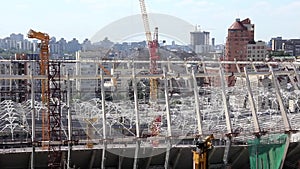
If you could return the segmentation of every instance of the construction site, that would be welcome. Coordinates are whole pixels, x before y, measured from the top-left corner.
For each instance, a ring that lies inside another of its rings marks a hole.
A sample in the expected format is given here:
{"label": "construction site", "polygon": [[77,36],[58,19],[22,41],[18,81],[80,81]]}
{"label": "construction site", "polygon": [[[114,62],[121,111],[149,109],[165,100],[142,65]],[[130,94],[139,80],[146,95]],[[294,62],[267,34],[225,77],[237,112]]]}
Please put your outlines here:
{"label": "construction site", "polygon": [[[188,53],[184,55],[162,49],[158,43],[159,27],[151,32],[144,1],[140,0],[140,4],[147,42],[147,48],[138,50],[131,59],[114,59],[106,57],[111,49],[103,50],[99,57],[91,57],[81,52],[76,52],[76,58],[71,60],[49,59],[49,34],[29,29],[28,37],[39,41],[40,54],[16,54],[9,59],[0,59],[0,149],[0,167],[5,169],[20,168],[40,169],[45,168],[85,168],[94,169],[98,168],[169,169],[224,169],[249,169],[300,169],[300,100],[300,63],[296,60],[286,62],[233,60],[234,61],[200,59]],[[236,72],[228,71],[227,67],[234,68]]]}

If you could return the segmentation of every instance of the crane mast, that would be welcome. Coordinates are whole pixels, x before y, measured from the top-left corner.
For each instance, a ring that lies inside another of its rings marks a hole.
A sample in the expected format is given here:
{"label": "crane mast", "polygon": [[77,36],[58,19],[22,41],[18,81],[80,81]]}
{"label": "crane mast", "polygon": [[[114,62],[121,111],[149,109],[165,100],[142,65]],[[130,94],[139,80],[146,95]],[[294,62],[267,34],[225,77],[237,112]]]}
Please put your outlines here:
{"label": "crane mast", "polygon": [[50,39],[48,34],[35,31],[31,30],[27,33],[29,38],[35,38],[41,41],[39,45],[40,51],[40,74],[46,77],[41,80],[41,97],[42,103],[44,107],[42,110],[42,148],[44,149],[48,148],[48,168],[52,168],[54,169],[61,168],[61,161],[62,157],[61,146],[62,142],[61,131],[61,104],[60,67],[60,62],[54,63],[49,61],[49,41]]}
{"label": "crane mast", "polygon": [[[139,0],[140,4],[141,12],[144,26],[147,43],[149,51],[150,59],[150,74],[156,74],[158,73],[157,68],[157,60],[159,59],[158,52],[158,28],[156,27],[154,32],[154,36],[153,40],[152,40],[150,28],[149,24],[149,20],[148,15],[146,10],[145,1],[143,0]],[[155,102],[156,102],[157,98],[157,94],[158,82],[156,78],[151,78],[150,81],[150,101]]]}
{"label": "crane mast", "polygon": [[[43,75],[48,75],[49,71],[49,41],[50,39],[48,34],[34,31],[34,30],[29,29],[31,30],[28,33],[28,38],[33,38],[37,39],[42,41],[41,42],[39,46],[40,50],[40,74]],[[41,98],[43,106],[47,108],[42,109],[42,134],[43,148],[47,147],[44,143],[44,142],[49,140],[49,132],[50,128],[48,116],[49,104],[50,99],[49,97],[50,93],[49,88],[49,83],[48,79],[42,79],[41,82]]]}

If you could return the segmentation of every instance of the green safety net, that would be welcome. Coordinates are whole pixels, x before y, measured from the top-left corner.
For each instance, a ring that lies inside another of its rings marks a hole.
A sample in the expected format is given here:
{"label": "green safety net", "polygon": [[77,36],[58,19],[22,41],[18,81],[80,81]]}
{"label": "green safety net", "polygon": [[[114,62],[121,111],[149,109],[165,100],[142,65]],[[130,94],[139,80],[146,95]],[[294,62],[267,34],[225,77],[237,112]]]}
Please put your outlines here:
{"label": "green safety net", "polygon": [[279,169],[281,164],[282,158],[283,158],[286,145],[286,140],[289,136],[285,134],[272,134],[274,135],[269,135],[262,138],[257,138],[253,140],[249,140],[248,142],[249,148],[248,146],[250,161],[250,165],[251,169]]}

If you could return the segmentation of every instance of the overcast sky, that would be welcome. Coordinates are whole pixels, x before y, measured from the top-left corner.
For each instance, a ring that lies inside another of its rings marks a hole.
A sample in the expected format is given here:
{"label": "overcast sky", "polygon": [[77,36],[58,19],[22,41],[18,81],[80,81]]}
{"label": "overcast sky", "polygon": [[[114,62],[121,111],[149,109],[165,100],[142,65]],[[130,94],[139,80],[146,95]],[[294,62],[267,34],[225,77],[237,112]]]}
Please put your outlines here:
{"label": "overcast sky", "polygon": [[[109,24],[124,17],[140,13],[139,0],[6,0],[1,2],[0,9],[0,38],[6,37],[13,33],[23,33],[25,36],[30,28],[39,31],[46,32],[51,36],[55,36],[58,40],[62,37],[68,40],[76,37],[81,42],[86,38],[91,38],[99,30]],[[235,20],[235,18],[250,18],[255,25],[255,40],[262,40],[267,41],[272,37],[282,36],[284,38],[300,38],[300,24],[299,20],[300,14],[300,0],[145,0],[148,12],[166,14],[180,18],[194,25],[200,25],[201,29],[207,31],[211,32],[211,37],[215,37],[217,43],[224,43],[226,38],[228,28]]]}

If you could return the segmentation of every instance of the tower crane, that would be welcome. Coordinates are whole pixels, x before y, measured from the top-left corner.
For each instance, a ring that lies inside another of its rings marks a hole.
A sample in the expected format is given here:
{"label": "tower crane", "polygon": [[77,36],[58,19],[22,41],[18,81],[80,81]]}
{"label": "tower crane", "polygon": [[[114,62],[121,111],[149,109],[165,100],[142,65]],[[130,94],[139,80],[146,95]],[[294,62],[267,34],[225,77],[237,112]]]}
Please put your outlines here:
{"label": "tower crane", "polygon": [[[45,75],[48,77],[49,71],[49,41],[50,39],[48,34],[40,32],[37,32],[31,29],[30,29],[28,33],[28,38],[34,38],[42,41],[39,45],[40,51],[40,73],[41,75]],[[49,123],[48,114],[50,98],[49,83],[48,78],[47,78],[45,78],[41,80],[41,99],[43,104],[46,108],[42,110],[42,139],[43,143],[49,140],[49,133],[50,127]],[[47,145],[43,144],[43,148],[47,147],[45,146]]]}
{"label": "tower crane", "polygon": [[51,63],[50,65],[49,58],[49,41],[50,39],[48,34],[34,31],[33,29],[28,32],[28,38],[35,38],[41,41],[39,45],[40,51],[40,74],[46,77],[41,79],[41,97],[42,103],[45,108],[42,111],[42,149],[48,148],[48,167],[54,169],[61,168],[61,161],[62,157],[61,146],[61,119],[60,102],[61,98],[60,85],[60,72],[59,74],[60,64],[58,63]]}
{"label": "tower crane", "polygon": [[[158,52],[158,29],[156,26],[154,33],[153,40],[152,40],[150,28],[149,23],[148,15],[146,10],[145,1],[143,0],[139,0],[140,4],[141,12],[144,26],[147,43],[149,51],[150,59],[150,74],[157,74],[158,72],[157,60],[159,59]],[[150,78],[150,101],[155,102],[157,99],[157,92],[158,82],[156,78]]]}

